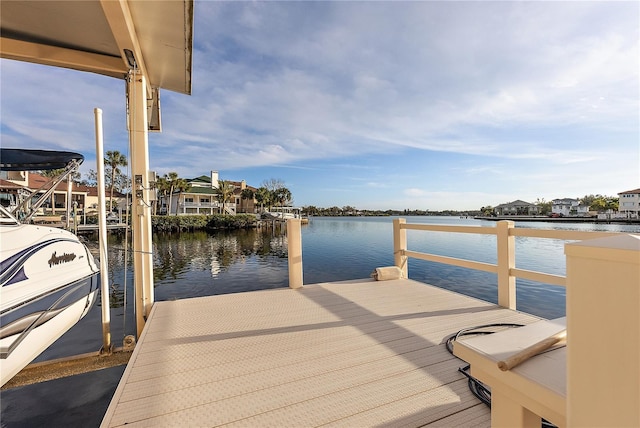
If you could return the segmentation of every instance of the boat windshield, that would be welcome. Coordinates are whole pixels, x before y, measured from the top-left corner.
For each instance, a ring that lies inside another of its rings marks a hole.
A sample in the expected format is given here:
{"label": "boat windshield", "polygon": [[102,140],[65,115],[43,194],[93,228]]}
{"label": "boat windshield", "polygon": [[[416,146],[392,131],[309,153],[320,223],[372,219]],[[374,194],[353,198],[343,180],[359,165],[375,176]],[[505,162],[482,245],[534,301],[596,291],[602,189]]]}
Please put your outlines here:
{"label": "boat windshield", "polygon": [[3,225],[15,225],[20,224],[18,220],[9,213],[4,207],[0,206],[0,224]]}

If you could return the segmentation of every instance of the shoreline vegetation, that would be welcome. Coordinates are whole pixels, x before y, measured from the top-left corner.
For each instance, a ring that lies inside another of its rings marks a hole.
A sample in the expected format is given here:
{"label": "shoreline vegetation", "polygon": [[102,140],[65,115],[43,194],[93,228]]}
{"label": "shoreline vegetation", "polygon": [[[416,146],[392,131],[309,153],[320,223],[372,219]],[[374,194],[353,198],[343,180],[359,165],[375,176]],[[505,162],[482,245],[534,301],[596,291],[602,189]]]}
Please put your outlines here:
{"label": "shoreline vegetation", "polygon": [[151,225],[154,232],[173,232],[203,230],[210,231],[240,229],[244,229],[257,227],[258,221],[256,215],[250,214],[224,215],[226,214],[216,214],[212,215],[190,215],[168,216],[151,216]]}
{"label": "shoreline vegetation", "polygon": [[[271,223],[271,221],[262,221],[254,214],[239,214],[235,215],[216,214],[212,215],[151,216],[152,228],[154,232],[174,232],[202,230],[207,231],[231,230],[256,228],[264,223]],[[329,214],[314,215],[317,217],[348,217],[413,216],[443,216],[492,221],[505,220],[535,222],[594,223],[640,224],[640,219],[601,219],[593,217],[563,217],[553,218],[546,216],[519,216],[515,215],[505,216],[483,216],[476,212],[455,212],[455,211],[419,213],[413,212],[388,210],[383,212],[375,211],[333,215]]]}

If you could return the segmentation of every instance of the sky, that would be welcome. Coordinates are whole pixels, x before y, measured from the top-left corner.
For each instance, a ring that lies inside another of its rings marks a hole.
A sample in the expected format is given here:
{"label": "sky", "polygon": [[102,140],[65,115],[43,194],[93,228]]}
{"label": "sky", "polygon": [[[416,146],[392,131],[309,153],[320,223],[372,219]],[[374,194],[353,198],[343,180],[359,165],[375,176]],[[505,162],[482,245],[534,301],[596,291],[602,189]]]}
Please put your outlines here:
{"label": "sky", "polygon": [[[224,2],[195,0],[192,96],[162,90],[162,133],[149,133],[149,167],[160,175],[173,171],[186,179],[217,171],[223,180],[244,181],[255,187],[272,178],[281,180],[292,193],[295,206],[338,207],[350,206],[358,209],[473,210],[521,199],[530,202],[596,194],[611,195],[640,187],[640,3],[634,1],[512,2],[439,2]],[[3,59],[0,63],[0,146],[77,151],[85,155],[82,173],[95,169],[94,107],[103,110],[104,148],[128,154],[124,80]]]}

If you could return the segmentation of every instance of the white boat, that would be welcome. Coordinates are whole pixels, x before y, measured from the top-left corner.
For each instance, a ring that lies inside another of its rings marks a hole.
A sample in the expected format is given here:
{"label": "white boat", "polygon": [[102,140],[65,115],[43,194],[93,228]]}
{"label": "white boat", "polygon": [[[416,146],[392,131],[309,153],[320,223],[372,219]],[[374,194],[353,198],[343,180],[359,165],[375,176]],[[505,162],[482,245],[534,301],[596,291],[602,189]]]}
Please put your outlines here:
{"label": "white boat", "polygon": [[265,211],[264,214],[265,218],[269,219],[282,220],[301,218],[300,212],[300,208],[293,207],[289,207],[283,206],[285,207],[272,207],[270,211]]}
{"label": "white boat", "polygon": [[[0,206],[0,377],[2,386],[87,314],[96,299],[99,288],[98,276],[99,270],[92,255],[72,232],[57,228],[22,223],[4,208]],[[0,170],[57,169],[59,163],[53,162],[48,166],[41,163],[28,164],[30,150],[0,149]],[[73,158],[76,163],[83,160],[82,155],[65,152],[53,152],[57,160]],[[21,158],[18,152],[23,152],[25,157]]]}

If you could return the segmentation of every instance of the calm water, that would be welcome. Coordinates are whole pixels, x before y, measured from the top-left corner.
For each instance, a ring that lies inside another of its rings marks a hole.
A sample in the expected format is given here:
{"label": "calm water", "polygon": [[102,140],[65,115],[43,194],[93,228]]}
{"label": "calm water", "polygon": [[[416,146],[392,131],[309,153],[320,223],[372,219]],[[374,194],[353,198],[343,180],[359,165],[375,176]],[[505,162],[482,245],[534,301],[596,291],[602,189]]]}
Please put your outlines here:
{"label": "calm water", "polygon": [[[287,240],[281,228],[208,234],[201,232],[154,236],[154,257],[155,297],[158,301],[282,287],[288,287]],[[337,218],[317,217],[302,229],[304,282],[308,284],[368,277],[375,267],[393,265],[392,217]],[[118,367],[89,374],[1,392],[1,426],[98,426],[125,367]],[[409,263],[409,278],[493,302],[497,301],[497,278],[492,274],[412,259]],[[112,330],[113,343],[118,347],[125,334],[134,334],[131,262],[126,260],[123,241],[117,237],[110,237],[109,272]],[[477,235],[408,231],[408,248],[413,250],[492,263],[496,262],[496,237]],[[517,237],[516,242],[516,267],[561,275],[565,275],[564,241]],[[99,350],[101,343],[100,308],[96,305],[84,319],[41,355],[37,361]],[[565,295],[564,288],[517,279],[517,309],[547,318],[564,317]],[[640,226],[580,224],[528,223],[517,222],[516,227],[640,232]],[[420,223],[495,226],[495,223],[454,217],[407,217],[407,222]]]}

